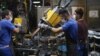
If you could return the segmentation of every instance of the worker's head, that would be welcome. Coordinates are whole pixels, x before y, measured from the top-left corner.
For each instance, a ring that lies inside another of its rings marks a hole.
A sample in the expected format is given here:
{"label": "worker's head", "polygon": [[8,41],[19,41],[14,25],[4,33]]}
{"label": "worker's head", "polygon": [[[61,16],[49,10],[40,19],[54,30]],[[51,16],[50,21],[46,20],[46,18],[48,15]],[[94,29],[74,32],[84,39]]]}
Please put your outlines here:
{"label": "worker's head", "polygon": [[12,20],[12,12],[9,10],[4,10],[2,14],[3,18],[10,20]]}
{"label": "worker's head", "polygon": [[81,19],[83,16],[83,9],[81,8],[77,8],[75,11],[76,19]]}
{"label": "worker's head", "polygon": [[63,18],[68,19],[69,18],[69,14],[67,10],[64,8],[59,10],[59,15]]}

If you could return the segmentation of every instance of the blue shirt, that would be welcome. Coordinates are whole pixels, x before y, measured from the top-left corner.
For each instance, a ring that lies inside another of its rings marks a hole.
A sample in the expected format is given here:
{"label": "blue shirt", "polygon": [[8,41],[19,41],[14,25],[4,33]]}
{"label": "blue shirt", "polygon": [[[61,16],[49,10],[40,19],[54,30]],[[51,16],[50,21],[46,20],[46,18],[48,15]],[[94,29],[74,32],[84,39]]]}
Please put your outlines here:
{"label": "blue shirt", "polygon": [[64,25],[62,25],[62,30],[65,32],[66,38],[70,38],[71,39],[75,42],[77,42],[78,34],[78,25],[76,20],[71,17],[69,20],[64,23]]}
{"label": "blue shirt", "polygon": [[4,19],[0,21],[0,46],[9,45],[11,40],[11,33],[13,29],[14,31],[15,26],[11,23],[12,22],[6,19]]}

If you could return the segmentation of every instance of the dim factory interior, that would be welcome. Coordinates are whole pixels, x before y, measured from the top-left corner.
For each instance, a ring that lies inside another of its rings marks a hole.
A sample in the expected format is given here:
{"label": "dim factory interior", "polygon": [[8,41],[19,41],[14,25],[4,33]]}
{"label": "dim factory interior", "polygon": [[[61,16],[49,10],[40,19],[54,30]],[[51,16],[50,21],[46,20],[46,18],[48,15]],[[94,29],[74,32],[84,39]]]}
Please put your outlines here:
{"label": "dim factory interior", "polygon": [[[100,0],[0,0],[0,56],[100,56],[100,18]],[[76,15],[78,15],[78,12],[80,17],[82,15],[82,19],[84,19],[85,23],[81,24],[80,30],[82,30],[84,30],[79,32],[79,27],[78,29],[79,24],[77,23],[78,21]],[[7,16],[7,11],[12,12],[11,13],[11,18],[7,19],[6,19],[8,15]],[[82,37],[83,36],[86,34],[85,38],[83,38],[79,37],[79,33]],[[84,11],[81,13],[81,8]],[[83,44],[83,39],[85,39],[84,43]],[[69,17],[70,19],[65,19]],[[15,31],[14,29],[16,28],[17,30]],[[7,48],[11,50],[10,51],[8,50],[7,49]],[[83,25],[86,24],[86,27]],[[12,21],[10,20],[12,17]],[[61,18],[66,17],[63,19]],[[83,31],[88,30],[85,32]],[[80,9],[80,11],[77,10]],[[5,12],[6,10],[6,13],[3,12]],[[5,13],[5,17],[4,15]],[[83,13],[83,16],[82,14]],[[65,20],[67,21],[64,21]],[[11,22],[8,22],[9,21]],[[3,23],[4,22],[6,23]],[[8,27],[10,28],[7,28]],[[75,28],[72,28],[73,27]],[[82,26],[82,29],[81,28]],[[64,31],[65,30],[67,31]],[[75,31],[76,30],[78,31]]]}

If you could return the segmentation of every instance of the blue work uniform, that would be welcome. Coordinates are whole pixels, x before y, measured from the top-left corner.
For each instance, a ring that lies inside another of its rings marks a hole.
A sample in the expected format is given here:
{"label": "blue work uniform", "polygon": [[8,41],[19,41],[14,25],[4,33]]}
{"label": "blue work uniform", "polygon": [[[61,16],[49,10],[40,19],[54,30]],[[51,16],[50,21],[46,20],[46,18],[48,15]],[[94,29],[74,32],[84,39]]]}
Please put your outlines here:
{"label": "blue work uniform", "polygon": [[12,29],[13,31],[15,27],[11,22],[11,21],[6,19],[2,19],[0,22],[0,56],[12,56],[11,48],[9,47],[11,40],[11,35]]}
{"label": "blue work uniform", "polygon": [[62,25],[62,29],[64,33],[65,31],[66,42],[67,40],[67,45],[68,49],[67,47],[68,52],[68,56],[77,56],[77,52],[78,52],[77,48],[78,34],[78,26],[77,21],[73,18],[71,17],[69,20],[64,23],[64,25]]}

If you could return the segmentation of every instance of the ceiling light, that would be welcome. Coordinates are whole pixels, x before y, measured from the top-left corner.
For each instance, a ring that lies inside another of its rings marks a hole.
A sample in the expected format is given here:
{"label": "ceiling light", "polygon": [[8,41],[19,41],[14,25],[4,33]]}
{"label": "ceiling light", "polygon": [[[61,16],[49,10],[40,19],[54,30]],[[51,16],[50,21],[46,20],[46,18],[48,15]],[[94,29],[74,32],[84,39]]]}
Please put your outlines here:
{"label": "ceiling light", "polygon": [[40,3],[40,1],[33,1],[34,4],[36,4]]}

